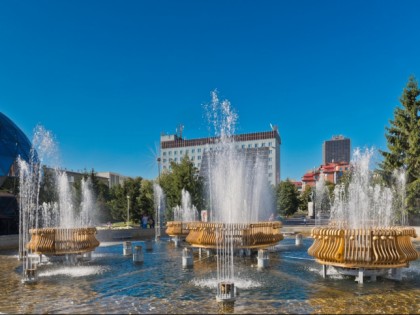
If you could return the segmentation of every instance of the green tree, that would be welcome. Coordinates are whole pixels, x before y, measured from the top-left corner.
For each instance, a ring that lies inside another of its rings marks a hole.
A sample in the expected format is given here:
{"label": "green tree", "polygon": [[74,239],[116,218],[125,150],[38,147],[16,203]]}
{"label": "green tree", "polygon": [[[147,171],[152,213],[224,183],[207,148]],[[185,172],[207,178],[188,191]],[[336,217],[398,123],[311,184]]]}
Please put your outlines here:
{"label": "green tree", "polygon": [[154,218],[155,216],[154,200],[153,181],[149,180],[143,179],[141,183],[140,194],[138,198],[139,204],[139,208],[141,213],[146,213],[152,215]]}
{"label": "green tree", "polygon": [[413,75],[409,79],[400,99],[401,107],[396,107],[394,111],[394,119],[389,121],[390,126],[386,128],[385,136],[387,141],[387,145],[388,151],[380,151],[384,159],[380,164],[380,173],[385,181],[389,184],[393,182],[392,175],[394,170],[401,169],[405,170],[406,174],[406,201],[407,209],[410,214],[420,214],[420,98],[420,90],[417,82]]}
{"label": "green tree", "polygon": [[55,170],[44,166],[42,168],[42,179],[40,184],[39,199],[39,203],[41,204],[45,202],[45,203],[56,202],[58,201],[58,194],[56,188],[56,177]]}
{"label": "green tree", "polygon": [[296,187],[292,182],[287,179],[286,181],[281,181],[277,188],[277,193],[276,191],[277,199],[277,212],[284,216],[288,216],[294,214],[298,210],[299,204],[299,193]]}
{"label": "green tree", "polygon": [[305,190],[300,194],[299,199],[299,207],[301,210],[308,211],[308,202],[313,200],[310,200],[312,191],[312,187],[308,185],[306,185]]}
{"label": "green tree", "polygon": [[182,192],[182,188],[190,192],[192,204],[196,207],[198,211],[202,210],[204,202],[203,197],[203,179],[199,176],[199,172],[190,159],[186,156],[184,156],[179,163],[171,162],[171,167],[172,171],[161,174],[159,181],[159,183],[163,190],[166,196],[167,205],[166,210],[166,218],[170,221],[173,217],[172,208],[181,204]]}
{"label": "green tree", "polygon": [[110,199],[107,203],[110,209],[113,220],[121,221],[119,220],[127,221],[127,209],[129,205],[129,211],[130,221],[139,222],[142,214],[139,203],[140,191],[142,181],[142,177],[138,177],[134,179],[130,178],[126,180],[123,185],[117,185],[111,188],[110,193]]}

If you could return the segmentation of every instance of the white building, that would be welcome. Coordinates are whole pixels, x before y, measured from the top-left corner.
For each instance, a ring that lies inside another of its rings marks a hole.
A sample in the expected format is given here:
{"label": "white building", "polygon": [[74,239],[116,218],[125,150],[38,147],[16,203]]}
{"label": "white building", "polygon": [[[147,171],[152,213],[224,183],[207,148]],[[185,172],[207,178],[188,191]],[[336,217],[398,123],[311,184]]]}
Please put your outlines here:
{"label": "white building", "polygon": [[[173,161],[179,163],[181,159],[184,155],[188,155],[196,167],[200,170],[203,154],[207,150],[212,150],[218,138],[214,137],[191,139],[187,140],[177,135],[161,135],[160,142],[160,160],[163,172],[170,170],[170,162]],[[276,126],[270,131],[235,135],[234,140],[238,149],[251,149],[268,148],[267,174],[269,183],[276,186],[280,181],[280,150],[281,140]]]}
{"label": "white building", "polygon": [[131,177],[121,175],[116,173],[110,172],[98,172],[97,175],[99,177],[106,178],[108,181],[108,187],[111,188],[116,185],[123,185],[125,180],[129,179]]}

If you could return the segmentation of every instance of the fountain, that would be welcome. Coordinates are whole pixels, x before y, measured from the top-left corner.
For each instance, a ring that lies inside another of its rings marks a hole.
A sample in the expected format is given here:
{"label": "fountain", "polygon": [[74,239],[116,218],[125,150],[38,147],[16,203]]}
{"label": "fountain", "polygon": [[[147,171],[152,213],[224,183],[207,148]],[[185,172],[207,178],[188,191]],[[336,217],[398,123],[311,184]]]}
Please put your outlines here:
{"label": "fountain", "polygon": [[162,220],[165,210],[165,195],[162,189],[159,184],[155,183],[153,185],[154,196],[155,210],[156,215],[155,230],[155,240],[159,240],[161,236]]}
{"label": "fountain", "polygon": [[[205,179],[209,211],[208,222],[202,222],[194,221],[187,224],[186,229],[189,233],[186,240],[192,247],[216,249],[217,255],[217,288],[216,301],[226,303],[234,303],[236,294],[235,281],[234,254],[241,249],[256,249],[260,251],[263,258],[267,259],[266,249],[283,239],[280,229],[281,222],[266,222],[274,210],[274,205],[271,187],[266,179],[267,165],[267,160],[264,156],[264,149],[237,149],[234,140],[234,134],[238,116],[232,109],[228,100],[220,102],[215,91],[213,92],[211,104],[207,110],[207,114],[218,140],[212,151],[208,148],[203,155],[201,172]],[[263,266],[267,266],[266,261]]]}
{"label": "fountain", "polygon": [[174,221],[167,222],[167,228],[166,233],[173,238],[176,246],[179,246],[181,240],[186,238],[189,232],[189,223],[198,221],[199,219],[198,211],[194,205],[192,205],[190,193],[184,189],[182,189],[181,194],[181,205],[175,206],[173,209],[174,217]]}
{"label": "fountain", "polygon": [[[375,175],[369,168],[374,151],[369,149],[363,153],[357,148],[353,155],[351,177],[347,187],[344,183],[335,187],[334,198],[328,211],[325,206],[329,202],[318,202],[316,206],[325,205],[323,209],[319,209],[317,215],[321,217],[330,212],[330,226],[317,226],[312,230],[313,244],[308,250],[308,254],[315,257],[317,262],[323,265],[323,273],[325,277],[327,266],[334,266],[340,273],[356,276],[356,281],[363,283],[364,276],[369,276],[374,281],[377,276],[385,275],[390,271],[394,279],[401,280],[401,272],[400,268],[409,266],[409,262],[417,259],[419,255],[411,243],[411,238],[417,238],[415,228],[405,227],[406,217],[404,210],[404,201],[405,181],[404,174],[400,172],[395,172],[395,187],[385,187],[375,182]],[[325,183],[321,180],[317,186],[317,198],[325,199],[324,189]]]}
{"label": "fountain", "polygon": [[78,256],[85,261],[89,257],[89,253],[95,249],[99,244],[95,237],[96,227],[91,227],[92,223],[91,213],[93,209],[93,198],[90,180],[82,180],[81,185],[82,197],[79,213],[76,215],[76,207],[73,203],[73,196],[66,172],[58,171],[58,168],[53,169],[52,174],[56,183],[58,202],[53,202],[40,204],[39,199],[42,178],[46,170],[40,169],[46,158],[51,158],[56,152],[56,146],[50,132],[45,130],[42,126],[37,126],[34,135],[30,163],[18,158],[20,191],[19,195],[20,213],[19,248],[19,256],[23,261],[23,283],[34,283],[37,279],[37,265],[42,262],[42,256],[51,257],[64,257],[67,262],[73,263],[77,261]]}

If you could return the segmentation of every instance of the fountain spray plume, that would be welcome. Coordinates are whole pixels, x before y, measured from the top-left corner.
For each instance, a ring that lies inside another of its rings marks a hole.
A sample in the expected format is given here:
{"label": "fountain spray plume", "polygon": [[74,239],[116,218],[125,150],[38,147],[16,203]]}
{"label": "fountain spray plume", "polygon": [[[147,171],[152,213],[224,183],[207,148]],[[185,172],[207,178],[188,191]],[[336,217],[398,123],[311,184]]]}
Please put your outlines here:
{"label": "fountain spray plume", "polygon": [[261,158],[259,149],[247,149],[239,150],[235,143],[235,132],[238,116],[228,100],[220,101],[216,91],[212,91],[212,102],[205,106],[210,126],[214,128],[216,144],[212,151],[207,151],[207,164],[206,184],[208,192],[209,214],[210,221],[220,223],[216,229],[217,249],[217,274],[219,285],[217,296],[226,296],[227,288],[233,288],[234,276],[234,236],[239,225],[268,219],[272,211],[273,204],[270,200],[271,194],[271,188],[266,177],[267,163],[267,158]]}
{"label": "fountain spray plume", "polygon": [[[41,216],[43,213],[40,208],[39,201],[39,195],[42,176],[42,167],[43,163],[52,157],[56,157],[57,147],[52,135],[50,131],[47,131],[44,127],[37,125],[35,129],[30,154],[30,161],[25,161],[18,156],[17,163],[19,170],[19,258],[23,260],[23,272],[25,277],[27,270],[33,270],[32,251],[26,250],[25,246],[29,240],[29,233],[30,229],[38,228],[41,222]],[[50,160],[55,161],[54,158]]]}
{"label": "fountain spray plume", "polygon": [[165,214],[165,195],[160,185],[154,182],[153,187],[154,194],[155,214],[156,218],[155,223],[155,236],[156,240],[159,240],[161,235],[161,230],[162,226],[163,218]]}
{"label": "fountain spray plume", "polygon": [[[76,205],[74,187],[70,183],[66,172],[58,170],[58,152],[56,143],[51,133],[41,126],[37,126],[33,136],[30,161],[24,161],[18,157],[19,175],[19,198],[20,216],[19,239],[19,256],[24,258],[24,282],[31,283],[31,278],[36,272],[32,257],[34,253],[46,253],[54,255],[61,254],[67,254],[68,250],[81,253],[90,251],[100,244],[94,237],[96,228],[84,228],[92,223],[91,216],[94,212],[94,198],[91,188],[90,180],[81,180],[81,197],[82,201],[80,205]],[[52,189],[53,200],[40,204],[40,194],[41,184],[48,171],[50,187],[46,189]],[[65,248],[64,244],[73,244],[72,250]],[[47,161],[53,168],[43,168]],[[84,227],[76,231],[75,227]]]}
{"label": "fountain spray plume", "polygon": [[[398,224],[406,224],[406,216],[404,208],[405,190],[405,176],[403,170],[398,170],[394,171],[393,185],[387,187],[380,181],[380,177],[376,174],[372,168],[372,162],[375,152],[374,148],[366,149],[363,153],[358,147],[353,153],[351,164],[351,171],[348,182],[336,185],[334,192],[334,199],[331,206],[331,213],[330,217],[331,221],[339,226],[351,228],[388,227]],[[317,193],[319,188],[320,189],[317,182]],[[322,182],[320,181],[319,186],[322,186]]]}

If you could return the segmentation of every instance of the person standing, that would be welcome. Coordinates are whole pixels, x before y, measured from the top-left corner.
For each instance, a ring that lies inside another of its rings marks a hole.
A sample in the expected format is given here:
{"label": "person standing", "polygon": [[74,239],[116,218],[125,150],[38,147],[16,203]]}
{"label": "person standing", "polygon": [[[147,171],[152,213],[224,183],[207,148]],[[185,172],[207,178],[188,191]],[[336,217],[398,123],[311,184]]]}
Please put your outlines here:
{"label": "person standing", "polygon": [[145,214],[143,214],[142,221],[142,228],[146,229],[147,228],[148,220],[148,216]]}

